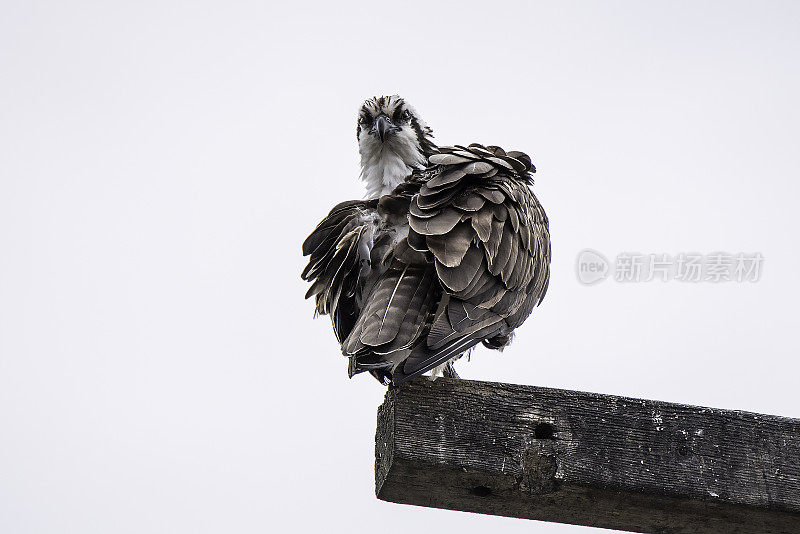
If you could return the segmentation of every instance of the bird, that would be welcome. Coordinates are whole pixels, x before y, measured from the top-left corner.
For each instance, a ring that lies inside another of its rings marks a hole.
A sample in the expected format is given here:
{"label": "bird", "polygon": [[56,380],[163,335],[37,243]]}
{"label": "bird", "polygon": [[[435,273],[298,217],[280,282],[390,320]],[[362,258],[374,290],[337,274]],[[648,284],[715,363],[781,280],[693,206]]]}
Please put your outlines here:
{"label": "bird", "polygon": [[397,386],[420,375],[458,377],[453,362],[479,344],[501,351],[511,342],[514,332],[543,300],[549,284],[551,249],[548,217],[531,188],[536,169],[527,153],[477,143],[439,147],[433,142],[433,132],[413,106],[396,94],[367,99],[359,109],[356,133],[360,157],[360,178],[366,186],[365,199],[340,202],[321,220],[302,245],[302,253],[309,258],[301,278],[311,283],[305,298],[315,298],[315,315],[330,315],[334,333],[348,362],[348,376],[368,372],[384,385]]}

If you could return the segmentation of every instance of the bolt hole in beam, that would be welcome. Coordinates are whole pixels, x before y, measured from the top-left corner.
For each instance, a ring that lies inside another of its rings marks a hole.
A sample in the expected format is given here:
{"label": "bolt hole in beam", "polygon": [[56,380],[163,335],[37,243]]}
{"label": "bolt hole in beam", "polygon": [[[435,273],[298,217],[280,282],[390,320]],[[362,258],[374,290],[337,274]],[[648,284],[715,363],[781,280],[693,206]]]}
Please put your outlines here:
{"label": "bolt hole in beam", "polygon": [[542,422],[537,424],[534,430],[534,436],[536,439],[553,440],[555,439],[554,434],[555,430],[553,426],[547,423]]}
{"label": "bolt hole in beam", "polygon": [[492,495],[492,490],[488,487],[481,485],[474,487],[470,489],[470,494],[480,497],[486,497]]}

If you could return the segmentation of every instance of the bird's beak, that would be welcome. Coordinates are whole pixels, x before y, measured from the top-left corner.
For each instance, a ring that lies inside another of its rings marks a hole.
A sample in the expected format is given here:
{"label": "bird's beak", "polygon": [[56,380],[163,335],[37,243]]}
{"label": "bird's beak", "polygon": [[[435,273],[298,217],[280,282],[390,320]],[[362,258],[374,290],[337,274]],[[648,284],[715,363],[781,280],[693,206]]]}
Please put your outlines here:
{"label": "bird's beak", "polygon": [[397,128],[391,121],[389,118],[384,115],[379,115],[374,124],[372,131],[373,133],[377,133],[382,143],[388,134],[394,132]]}

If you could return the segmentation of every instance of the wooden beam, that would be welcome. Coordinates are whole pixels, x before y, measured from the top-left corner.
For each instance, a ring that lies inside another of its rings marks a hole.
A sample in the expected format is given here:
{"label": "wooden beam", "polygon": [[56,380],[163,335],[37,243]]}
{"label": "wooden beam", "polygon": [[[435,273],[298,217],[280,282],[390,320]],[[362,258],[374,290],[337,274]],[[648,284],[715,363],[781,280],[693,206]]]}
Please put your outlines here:
{"label": "wooden beam", "polygon": [[800,420],[766,415],[547,388],[449,379],[418,379],[388,391],[379,412],[376,439],[376,493],[379,499],[398,503],[656,534],[800,534]]}

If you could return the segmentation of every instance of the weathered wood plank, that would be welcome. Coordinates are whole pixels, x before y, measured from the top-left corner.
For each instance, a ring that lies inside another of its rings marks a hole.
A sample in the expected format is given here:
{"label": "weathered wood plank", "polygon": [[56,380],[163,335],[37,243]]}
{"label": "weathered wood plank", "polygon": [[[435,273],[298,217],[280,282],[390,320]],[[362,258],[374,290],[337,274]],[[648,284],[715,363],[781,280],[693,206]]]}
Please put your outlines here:
{"label": "weathered wood plank", "polygon": [[379,411],[376,438],[376,495],[383,501],[656,534],[709,533],[732,534],[800,534],[800,420],[751,413],[537,387],[447,379],[419,379],[389,390]]}

